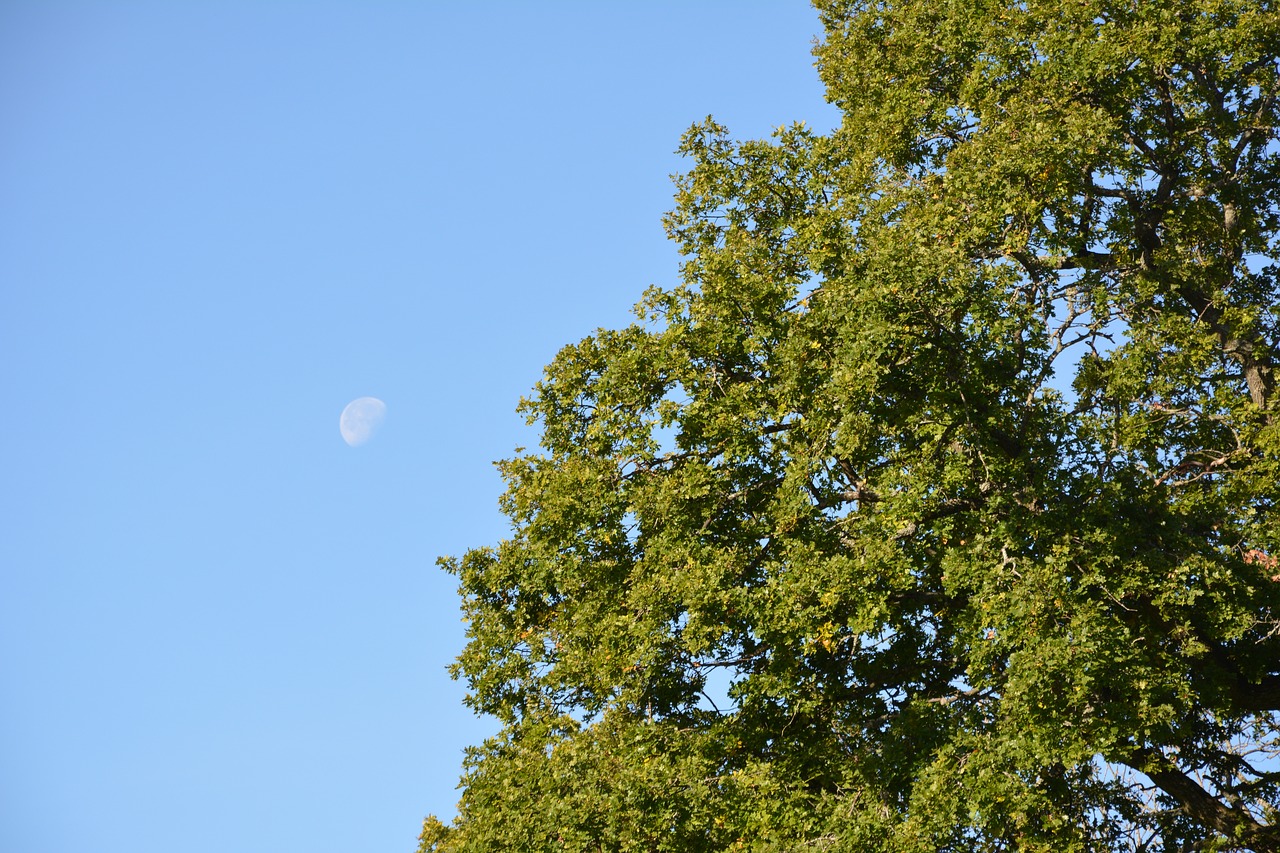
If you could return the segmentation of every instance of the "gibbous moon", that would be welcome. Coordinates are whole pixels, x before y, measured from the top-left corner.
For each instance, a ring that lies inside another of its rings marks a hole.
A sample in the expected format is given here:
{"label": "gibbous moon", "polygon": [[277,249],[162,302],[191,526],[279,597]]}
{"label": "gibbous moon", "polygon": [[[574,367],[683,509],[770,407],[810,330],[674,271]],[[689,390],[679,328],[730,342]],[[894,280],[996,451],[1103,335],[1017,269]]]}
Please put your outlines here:
{"label": "gibbous moon", "polygon": [[339,425],[342,437],[348,445],[355,446],[365,443],[374,433],[385,416],[386,404],[376,397],[361,397],[349,403],[341,413]]}

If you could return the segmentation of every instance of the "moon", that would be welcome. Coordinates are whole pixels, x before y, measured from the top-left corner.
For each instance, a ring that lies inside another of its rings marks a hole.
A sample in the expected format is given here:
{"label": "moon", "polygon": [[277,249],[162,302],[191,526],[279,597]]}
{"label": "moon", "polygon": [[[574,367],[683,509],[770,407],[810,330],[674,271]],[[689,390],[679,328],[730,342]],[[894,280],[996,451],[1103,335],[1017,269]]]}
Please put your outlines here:
{"label": "moon", "polygon": [[378,398],[366,396],[358,398],[349,403],[342,411],[339,422],[340,433],[347,444],[353,447],[364,443],[370,439],[384,418],[386,410],[386,404]]}

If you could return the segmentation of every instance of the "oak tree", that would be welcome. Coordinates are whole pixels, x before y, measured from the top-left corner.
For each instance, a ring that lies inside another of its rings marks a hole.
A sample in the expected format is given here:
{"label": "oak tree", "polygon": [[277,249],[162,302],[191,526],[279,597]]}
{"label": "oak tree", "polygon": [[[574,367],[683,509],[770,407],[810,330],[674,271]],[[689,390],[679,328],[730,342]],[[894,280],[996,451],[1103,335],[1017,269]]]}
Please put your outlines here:
{"label": "oak tree", "polygon": [[1280,12],[1267,0],[822,0],[817,66],[842,122],[828,134],[794,124],[763,140],[738,141],[710,118],[689,130],[680,149],[690,159],[665,226],[684,258],[679,285],[645,292],[634,326],[600,332],[560,351],[523,409],[540,428],[541,448],[501,462],[511,537],[442,563],[458,577],[470,640],[455,666],[475,710],[500,719],[502,733],[468,753],[458,820],[427,823],[422,850],[1280,851],[1280,409],[1277,405]]}

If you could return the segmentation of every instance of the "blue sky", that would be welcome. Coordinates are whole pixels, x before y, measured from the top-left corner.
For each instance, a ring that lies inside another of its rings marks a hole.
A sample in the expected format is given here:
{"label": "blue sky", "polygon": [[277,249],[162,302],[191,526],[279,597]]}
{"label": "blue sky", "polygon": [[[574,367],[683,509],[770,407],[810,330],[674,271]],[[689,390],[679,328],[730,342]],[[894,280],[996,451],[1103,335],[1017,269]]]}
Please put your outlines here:
{"label": "blue sky", "polygon": [[[444,671],[464,642],[455,587],[434,560],[504,535],[493,461],[537,440],[513,410],[559,347],[601,326],[623,325],[644,286],[674,283],[678,256],[661,231],[681,131],[710,113],[744,138],[801,118],[823,129],[834,122],[808,55],[818,16],[803,2],[497,3],[13,1],[0,5],[0,351],[4,397],[0,558],[0,849],[26,852],[410,851],[425,813],[453,816],[463,749],[493,729],[462,706],[463,688]],[[343,405],[366,394],[387,402],[386,422],[368,443],[349,448],[337,431]]]}

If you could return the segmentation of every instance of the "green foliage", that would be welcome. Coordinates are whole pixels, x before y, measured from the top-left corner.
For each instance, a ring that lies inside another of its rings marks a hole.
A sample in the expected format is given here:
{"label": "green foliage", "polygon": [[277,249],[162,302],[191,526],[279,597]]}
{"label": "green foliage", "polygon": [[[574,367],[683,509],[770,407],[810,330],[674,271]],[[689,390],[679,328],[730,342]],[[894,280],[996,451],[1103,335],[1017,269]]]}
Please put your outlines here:
{"label": "green foliage", "polygon": [[679,286],[645,293],[635,325],[566,346],[522,409],[542,430],[542,449],[501,463],[511,538],[441,563],[459,578],[470,639],[455,668],[475,709],[503,721],[501,734],[468,754],[460,816],[451,828],[428,819],[422,851],[537,850],[1163,851],[1280,849],[1280,414],[1276,410],[1279,61],[1280,15],[1268,0],[963,0],[824,0],[817,66],[844,121],[829,135],[787,126],[765,141],[736,142],[710,118],[687,132],[680,149],[691,161],[665,225],[684,257]]}

